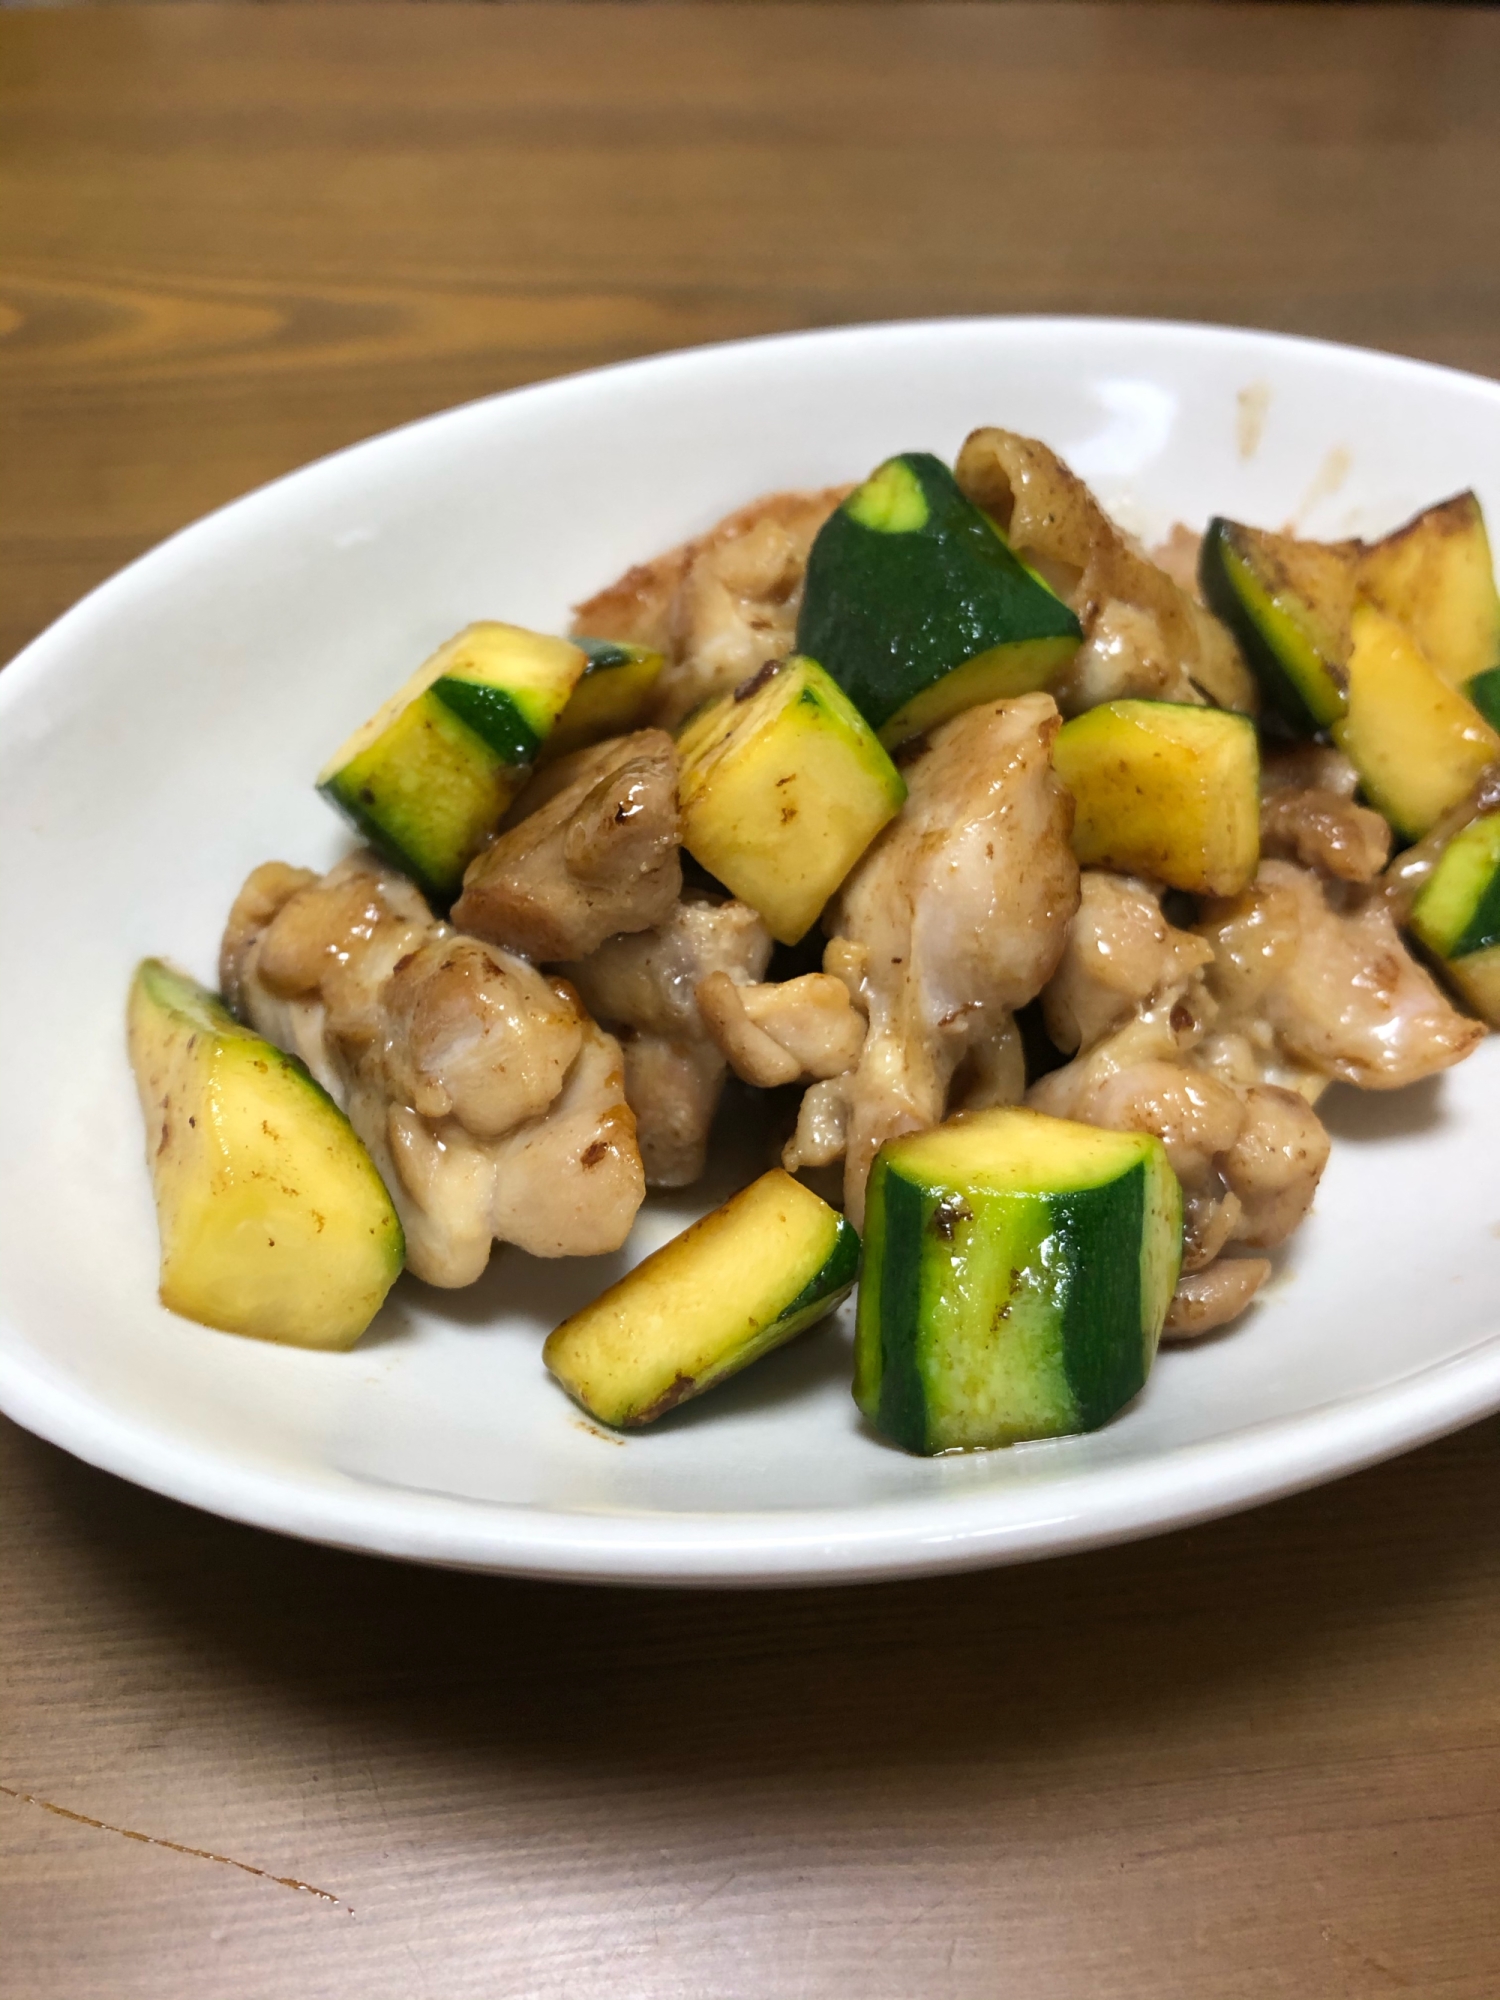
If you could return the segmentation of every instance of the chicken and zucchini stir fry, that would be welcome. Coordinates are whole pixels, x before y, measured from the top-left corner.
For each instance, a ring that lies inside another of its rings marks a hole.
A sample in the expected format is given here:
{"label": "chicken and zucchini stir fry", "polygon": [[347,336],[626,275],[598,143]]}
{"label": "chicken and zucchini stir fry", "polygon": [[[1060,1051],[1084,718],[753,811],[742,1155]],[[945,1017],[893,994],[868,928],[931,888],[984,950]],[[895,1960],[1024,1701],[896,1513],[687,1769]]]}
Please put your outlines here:
{"label": "chicken and zucchini stir fry", "polygon": [[131,994],[131,1048],[152,1145],[167,1305],[214,1326],[309,1346],[351,1345],[402,1267],[440,1287],[472,1284],[499,1242],[552,1258],[620,1248],[648,1191],[699,1180],[728,1079],[771,1098],[780,1161],[554,1331],[544,1357],[559,1383],[604,1423],[643,1426],[827,1315],[858,1283],[853,1394],[874,1430],[913,1453],[990,1447],[1099,1427],[1140,1392],[1161,1340],[1189,1341],[1236,1320],[1311,1207],[1330,1148],[1316,1105],[1330,1083],[1395,1090],[1460,1062],[1500,1019],[1500,605],[1481,509],[1471,493],[1437,504],[1380,542],[1316,543],[1223,519],[1144,552],[1045,444],[991,427],[971,434],[952,469],[924,451],[898,454],[856,488],[768,496],[589,599],[569,639],[479,622],[450,641],[329,760],[317,783],[368,844],[322,876],[273,860],[252,872],[228,914],[217,997],[150,960]]}

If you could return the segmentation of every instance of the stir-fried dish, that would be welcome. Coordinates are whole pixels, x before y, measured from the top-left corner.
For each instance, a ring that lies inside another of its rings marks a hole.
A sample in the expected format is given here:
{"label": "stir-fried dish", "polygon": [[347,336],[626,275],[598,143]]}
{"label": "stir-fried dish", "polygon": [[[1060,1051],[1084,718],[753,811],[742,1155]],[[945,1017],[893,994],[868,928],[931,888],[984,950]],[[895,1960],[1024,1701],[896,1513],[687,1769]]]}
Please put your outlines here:
{"label": "stir-fried dish", "polygon": [[768,495],[581,604],[570,639],[481,622],[452,638],[331,757],[317,783],[367,843],[323,875],[273,859],[251,873],[227,916],[217,997],[156,959],[136,974],[129,1025],[159,1212],[164,1303],[211,1326],[309,1346],[351,1346],[402,1268],[439,1287],[476,1281],[498,1242],[553,1258],[620,1249],[649,1188],[687,1188],[705,1173],[716,1122],[765,1093],[766,1171],[552,1332],[543,1356],[563,1389],[608,1425],[643,1426],[824,1317],[858,1285],[853,1394],[874,1431],[914,1453],[983,1448],[1097,1428],[1140,1392],[1161,1341],[1193,1341],[1244,1314],[1313,1202],[1330,1146],[1316,1106],[1330,1082],[1390,1091],[1460,1062],[1500,1019],[1500,601],[1478,501],[1446,499],[1378,542],[1317,543],[1222,519],[1145,552],[1044,443],[983,428],[950,467],[926,452],[901,453],[853,489]]}

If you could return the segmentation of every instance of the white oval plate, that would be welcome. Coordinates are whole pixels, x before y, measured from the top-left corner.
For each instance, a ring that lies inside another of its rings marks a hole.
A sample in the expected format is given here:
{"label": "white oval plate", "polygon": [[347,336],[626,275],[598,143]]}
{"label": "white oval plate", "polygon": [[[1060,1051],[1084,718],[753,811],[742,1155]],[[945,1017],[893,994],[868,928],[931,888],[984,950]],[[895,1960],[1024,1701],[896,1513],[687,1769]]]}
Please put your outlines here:
{"label": "white oval plate", "polygon": [[[0,983],[1,1406],[15,1419],[91,1462],[184,1501],[298,1536],[447,1565],[578,1578],[723,1584],[899,1575],[996,1563],[1121,1539],[1227,1512],[1391,1454],[1500,1407],[1500,1044],[1492,1040],[1460,1072],[1388,1099],[1335,1091],[1325,1102],[1337,1140],[1318,1203],[1264,1300],[1232,1335],[1164,1355],[1142,1398],[1096,1436],[927,1462],[885,1447],[862,1427],[848,1395],[847,1315],[643,1435],[616,1442],[586,1424],[541,1369],[540,1336],[628,1260],[547,1265],[506,1250],[471,1292],[443,1295],[406,1280],[352,1356],[297,1353],[203,1330],[158,1307],[154,1217],[121,1028],[127,979],[140,955],[166,952],[211,981],[221,923],[243,875],[263,858],[327,865],[346,840],[308,782],[328,750],[443,638],[476,616],[558,628],[573,601],[760,491],[850,479],[904,447],[953,454],[969,427],[990,421],[1039,435],[1063,453],[1127,525],[1148,535],[1219,512],[1325,535],[1385,530],[1419,506],[1472,483],[1500,522],[1500,388],[1408,361],[1261,334],[1148,323],[1021,320],[894,325],[781,338],[654,359],[506,395],[369,442],[246,498],[152,552],[69,613],[0,676],[3,979]],[[636,1258],[688,1219],[688,1204],[652,1201],[627,1253]]]}

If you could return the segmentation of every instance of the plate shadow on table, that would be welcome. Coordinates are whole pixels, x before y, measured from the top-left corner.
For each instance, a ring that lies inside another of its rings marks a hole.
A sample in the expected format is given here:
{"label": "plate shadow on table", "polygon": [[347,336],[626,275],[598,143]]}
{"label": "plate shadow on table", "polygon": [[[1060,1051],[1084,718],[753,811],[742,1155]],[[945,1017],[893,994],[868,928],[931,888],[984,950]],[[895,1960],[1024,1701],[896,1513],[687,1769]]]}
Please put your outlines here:
{"label": "plate shadow on table", "polygon": [[679,1787],[707,1814],[715,1796],[775,1773],[818,1773],[820,1791],[863,1787],[907,1766],[949,1773],[960,1790],[982,1768],[989,1797],[1101,1743],[1146,1745],[1193,1708],[1264,1702],[1267,1686],[1330,1676],[1368,1646],[1371,1627],[1422,1619],[1428,1608],[1500,1572],[1500,1514],[1474,1502],[1500,1469],[1500,1418],[1394,1464],[1250,1514],[1141,1543],[1009,1570],[835,1589],[676,1592],[548,1584],[441,1572],[318,1548],[220,1521],[128,1486],[17,1432],[8,1441],[68,1557],[68,1590],[91,1589],[90,1620],[149,1632],[158,1657],[180,1659],[221,1685],[253,1688],[262,1730],[308,1715],[366,1757],[372,1741],[443,1773],[480,1814],[524,1770],[577,1774],[625,1798],[639,1785]]}

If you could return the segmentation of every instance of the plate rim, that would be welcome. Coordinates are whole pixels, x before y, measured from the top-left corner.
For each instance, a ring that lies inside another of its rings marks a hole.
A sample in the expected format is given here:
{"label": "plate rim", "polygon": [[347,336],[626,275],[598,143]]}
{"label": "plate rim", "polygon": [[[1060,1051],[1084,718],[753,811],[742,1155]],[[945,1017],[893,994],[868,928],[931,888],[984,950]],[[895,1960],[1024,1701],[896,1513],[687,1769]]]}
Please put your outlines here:
{"label": "plate rim", "polygon": [[[456,1568],[544,1579],[699,1587],[759,1587],[865,1581],[961,1571],[1103,1547],[1210,1520],[1341,1477],[1443,1436],[1500,1410],[1500,1326],[1461,1351],[1369,1390],[1218,1438],[1169,1449],[1141,1462],[1076,1471],[1026,1490],[1019,1510],[1016,1489],[929,1493],[903,1500],[781,1513],[587,1514],[399,1489],[377,1498],[371,1485],[279,1470],[192,1443],[54,1377],[30,1337],[18,1326],[24,1350],[0,1350],[0,1410],[25,1429],[103,1471],[233,1521],[336,1548]],[[481,409],[565,399],[610,379],[727,362],[748,351],[995,332],[1061,337],[1107,330],[1169,343],[1254,346],[1339,364],[1430,379],[1500,404],[1500,382],[1446,365],[1328,339],[1224,323],[1079,314],[947,315],[820,327],[676,348],[546,378],[435,411],[337,449],[247,491],[173,532],[92,588],[0,670],[0,715],[22,700],[76,631],[138,585],[140,572],[210,542],[229,523],[274,504],[283,487],[330,476],[359,455],[472,419]]]}

